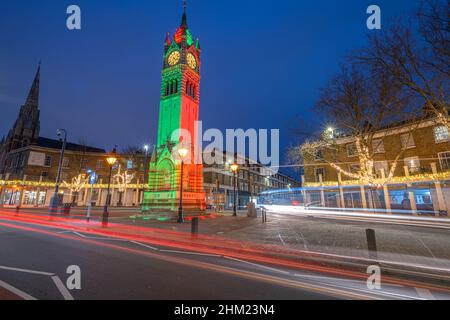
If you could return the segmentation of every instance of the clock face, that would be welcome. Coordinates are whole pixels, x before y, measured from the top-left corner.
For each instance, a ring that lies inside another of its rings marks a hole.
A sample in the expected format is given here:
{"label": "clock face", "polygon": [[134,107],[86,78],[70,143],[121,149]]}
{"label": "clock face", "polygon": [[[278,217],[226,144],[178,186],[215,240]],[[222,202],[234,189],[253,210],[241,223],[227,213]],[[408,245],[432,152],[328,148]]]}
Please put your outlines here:
{"label": "clock face", "polygon": [[180,52],[178,51],[173,51],[169,56],[167,61],[168,61],[169,66],[173,66],[177,64],[179,62],[180,58]]}
{"label": "clock face", "polygon": [[197,61],[193,54],[192,53],[188,53],[187,56],[187,61],[188,65],[191,69],[195,70],[197,66]]}

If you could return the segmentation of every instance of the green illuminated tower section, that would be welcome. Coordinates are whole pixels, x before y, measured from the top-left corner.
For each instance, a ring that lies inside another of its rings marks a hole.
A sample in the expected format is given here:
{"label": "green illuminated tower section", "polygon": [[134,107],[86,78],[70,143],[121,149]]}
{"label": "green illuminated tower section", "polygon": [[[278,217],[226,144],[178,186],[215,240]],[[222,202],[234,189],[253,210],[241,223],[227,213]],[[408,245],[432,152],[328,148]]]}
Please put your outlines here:
{"label": "green illuminated tower section", "polygon": [[[197,138],[196,125],[199,115],[200,69],[200,45],[198,40],[194,41],[187,26],[186,9],[180,26],[176,31],[172,38],[168,32],[164,46],[164,54],[162,75],[157,144],[152,156],[149,168],[149,189],[144,195],[143,212],[162,211],[176,211],[179,205],[181,181],[183,181],[183,208],[189,211],[203,211],[205,207],[205,195],[203,187],[203,169],[201,164],[196,164],[194,160],[196,156],[196,142]],[[183,166],[183,177],[181,177],[181,161],[177,155],[178,148],[186,148],[190,150]],[[185,138],[187,132],[191,139]]]}

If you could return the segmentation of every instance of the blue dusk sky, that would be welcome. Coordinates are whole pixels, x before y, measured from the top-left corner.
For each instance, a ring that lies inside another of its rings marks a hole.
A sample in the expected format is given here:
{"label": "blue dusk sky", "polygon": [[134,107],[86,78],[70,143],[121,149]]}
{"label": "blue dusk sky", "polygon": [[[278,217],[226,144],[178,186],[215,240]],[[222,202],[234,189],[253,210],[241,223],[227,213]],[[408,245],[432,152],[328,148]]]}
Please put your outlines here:
{"label": "blue dusk sky", "polygon": [[[87,140],[89,144],[110,149],[116,144],[123,148],[129,145],[141,145],[149,140],[152,144],[156,140],[163,47],[166,32],[174,32],[181,22],[182,0],[74,0],[70,2],[58,0],[1,0],[0,16],[0,135],[6,135],[26,98],[39,61],[42,60],[41,92],[41,136],[54,138],[57,127],[67,128],[70,141]],[[202,49],[202,71],[200,116],[205,128],[281,129],[281,156],[283,164],[286,149],[299,140],[290,130],[304,121],[319,125],[318,117],[311,112],[321,88],[338,69],[346,55],[366,43],[367,7],[372,4],[380,5],[384,23],[407,16],[419,3],[413,0],[333,0],[226,0],[189,0],[188,5],[188,25],[193,36],[200,38]],[[69,31],[66,27],[66,8],[72,4],[80,5],[82,13],[82,31]]]}

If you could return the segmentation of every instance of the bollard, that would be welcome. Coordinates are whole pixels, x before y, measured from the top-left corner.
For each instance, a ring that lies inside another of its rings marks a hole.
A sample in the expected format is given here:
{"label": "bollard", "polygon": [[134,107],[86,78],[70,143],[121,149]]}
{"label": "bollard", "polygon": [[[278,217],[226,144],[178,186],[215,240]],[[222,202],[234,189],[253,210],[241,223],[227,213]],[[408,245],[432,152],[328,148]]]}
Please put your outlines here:
{"label": "bollard", "polygon": [[19,212],[21,208],[19,204],[17,207],[16,205],[16,213],[20,213]]}
{"label": "bollard", "polygon": [[192,220],[191,229],[191,233],[193,237],[197,237],[199,229],[199,219],[198,217],[194,217]]}
{"label": "bollard", "polygon": [[267,223],[267,213],[266,209],[262,209],[262,221],[263,225],[265,223]]}
{"label": "bollard", "polygon": [[368,247],[369,253],[369,258],[374,260],[378,260],[377,248],[376,241],[375,231],[372,229],[366,229],[366,234]]}

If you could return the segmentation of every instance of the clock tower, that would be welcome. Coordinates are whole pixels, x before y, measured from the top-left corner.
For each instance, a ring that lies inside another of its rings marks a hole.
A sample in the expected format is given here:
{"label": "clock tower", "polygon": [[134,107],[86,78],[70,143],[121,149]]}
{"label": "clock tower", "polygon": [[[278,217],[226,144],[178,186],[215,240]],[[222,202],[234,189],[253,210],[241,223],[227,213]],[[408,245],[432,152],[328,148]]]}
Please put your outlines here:
{"label": "clock tower", "polygon": [[[181,24],[172,37],[168,32],[164,45],[164,56],[163,61],[157,143],[153,152],[149,166],[148,191],[144,192],[143,212],[177,211],[179,206],[182,186],[183,207],[185,211],[205,211],[205,193],[203,187],[203,166],[194,161],[197,155],[197,132],[196,123],[199,117],[200,77],[201,64],[200,55],[201,51],[199,40],[194,40],[188,28],[185,4]],[[182,168],[182,161],[178,155],[178,149],[189,149]],[[189,133],[190,139],[186,139],[182,132]]]}

